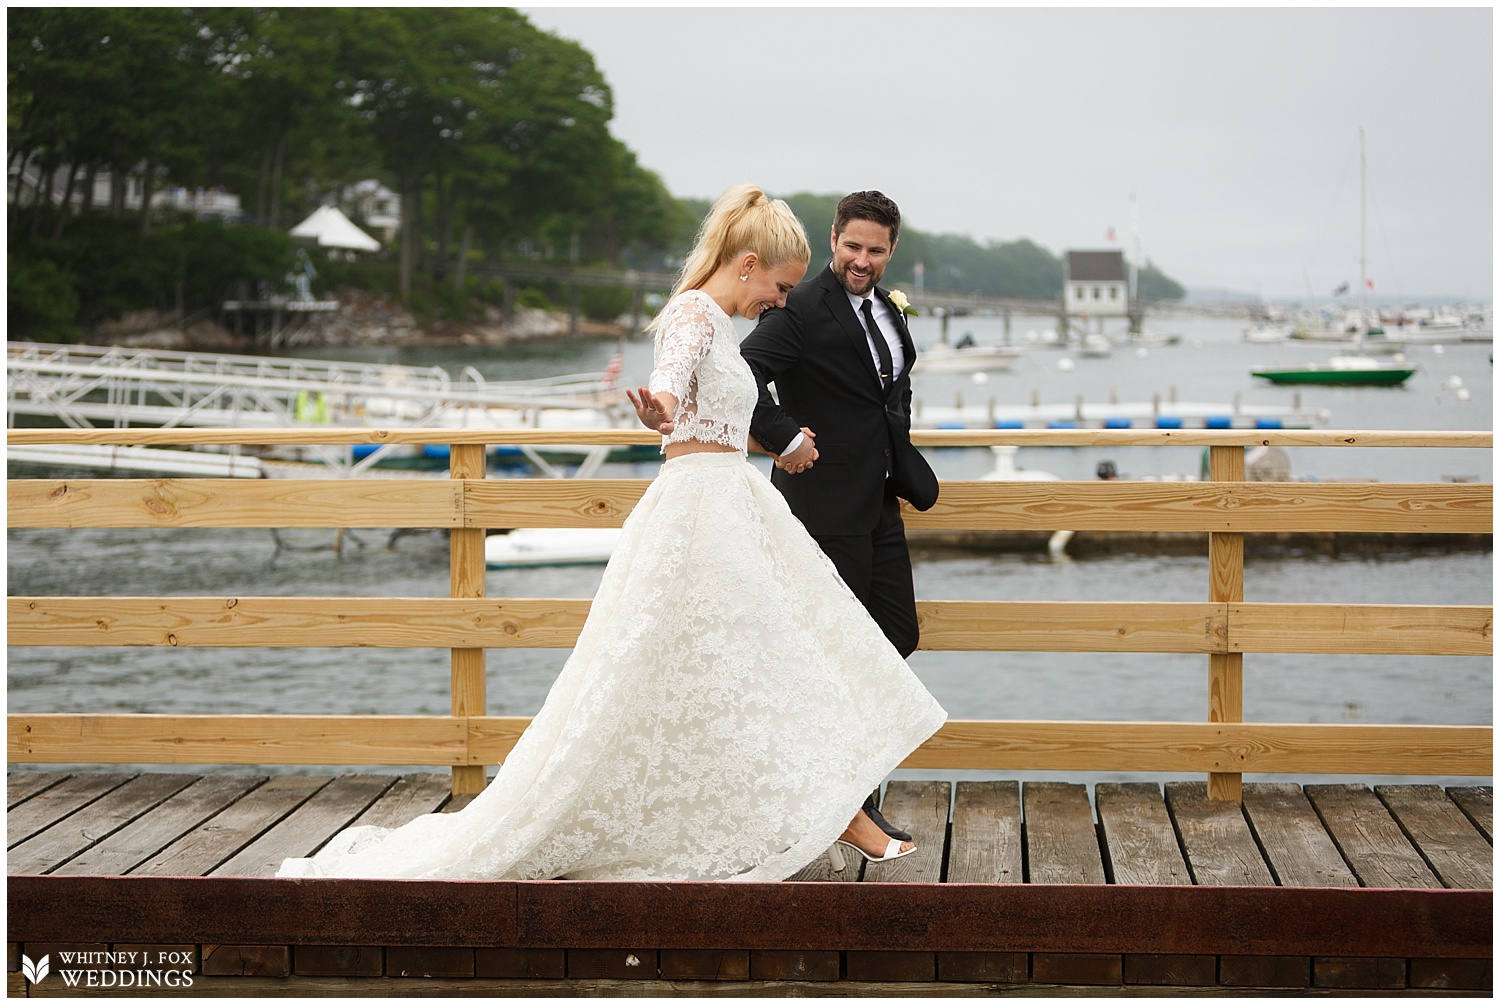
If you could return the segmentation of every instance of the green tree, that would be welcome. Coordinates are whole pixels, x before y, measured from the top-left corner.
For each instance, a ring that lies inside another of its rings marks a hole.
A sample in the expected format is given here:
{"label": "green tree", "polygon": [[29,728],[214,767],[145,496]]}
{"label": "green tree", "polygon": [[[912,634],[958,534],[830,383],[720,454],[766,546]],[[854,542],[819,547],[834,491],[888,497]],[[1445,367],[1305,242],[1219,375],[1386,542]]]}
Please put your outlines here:
{"label": "green tree", "polygon": [[320,7],[205,9],[202,29],[211,39],[212,60],[234,84],[232,96],[225,99],[216,121],[232,127],[233,135],[216,143],[218,173],[234,178],[253,203],[251,219],[265,226],[281,227],[290,224],[282,212],[290,178],[296,177],[312,201],[372,170],[373,154],[350,101],[346,51],[353,24],[350,10]]}

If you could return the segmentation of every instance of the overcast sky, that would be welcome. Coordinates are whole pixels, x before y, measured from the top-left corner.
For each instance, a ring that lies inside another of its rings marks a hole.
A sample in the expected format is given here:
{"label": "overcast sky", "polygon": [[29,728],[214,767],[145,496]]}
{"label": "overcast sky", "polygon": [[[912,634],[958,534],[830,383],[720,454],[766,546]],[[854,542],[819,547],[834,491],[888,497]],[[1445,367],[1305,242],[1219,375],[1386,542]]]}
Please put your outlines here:
{"label": "overcast sky", "polygon": [[1445,294],[1486,301],[1492,297],[1492,13],[1490,9],[1220,9],[602,8],[525,7],[535,25],[579,42],[592,53],[615,94],[614,133],[680,197],[713,197],[731,183],[753,180],[775,194],[880,188],[897,201],[912,228],[1005,242],[1027,237],[1053,252],[1113,246],[1132,252],[1132,192],[1144,256],[1190,288],[1227,288],[1266,296],[1326,298],[1343,281],[1355,288],[1359,273],[1358,130],[1367,130],[1367,272],[1382,302]]}

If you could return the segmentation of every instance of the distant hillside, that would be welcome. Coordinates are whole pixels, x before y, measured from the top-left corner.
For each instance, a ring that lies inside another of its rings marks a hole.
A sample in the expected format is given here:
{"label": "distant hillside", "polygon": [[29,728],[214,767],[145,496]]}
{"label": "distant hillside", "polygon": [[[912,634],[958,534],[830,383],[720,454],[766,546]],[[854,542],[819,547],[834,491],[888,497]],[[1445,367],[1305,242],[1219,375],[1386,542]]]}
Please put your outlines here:
{"label": "distant hillside", "polygon": [[[899,252],[889,268],[884,286],[914,286],[913,268],[918,261],[924,263],[924,287],[933,291],[976,292],[1035,298],[1061,297],[1064,273],[1063,259],[1025,238],[1009,242],[990,241],[982,245],[966,235],[933,234],[903,225],[899,243]],[[828,232],[840,195],[801,193],[784,197],[807,229],[813,248],[812,268],[821,268],[828,260]],[[1148,261],[1139,276],[1141,294],[1150,299],[1183,299],[1187,290]]]}

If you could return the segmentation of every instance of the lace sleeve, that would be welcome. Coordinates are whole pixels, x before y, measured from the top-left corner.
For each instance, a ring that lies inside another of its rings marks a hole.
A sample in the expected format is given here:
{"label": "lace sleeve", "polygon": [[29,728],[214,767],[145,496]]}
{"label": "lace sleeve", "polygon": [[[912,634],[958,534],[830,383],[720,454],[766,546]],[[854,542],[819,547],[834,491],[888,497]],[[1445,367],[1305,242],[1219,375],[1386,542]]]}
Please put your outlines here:
{"label": "lace sleeve", "polygon": [[657,332],[655,343],[654,368],[648,382],[652,393],[668,392],[677,397],[679,414],[687,407],[692,394],[694,370],[707,355],[712,345],[715,326],[711,315],[704,304],[691,297],[682,297],[668,309]]}

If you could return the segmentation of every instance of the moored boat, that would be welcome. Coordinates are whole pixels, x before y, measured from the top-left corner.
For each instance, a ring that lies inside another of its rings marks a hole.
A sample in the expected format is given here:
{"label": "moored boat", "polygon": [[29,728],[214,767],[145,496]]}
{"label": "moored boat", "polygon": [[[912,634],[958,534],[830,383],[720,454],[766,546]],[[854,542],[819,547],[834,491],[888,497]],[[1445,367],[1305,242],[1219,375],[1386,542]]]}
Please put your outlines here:
{"label": "moored boat", "polygon": [[985,346],[972,343],[960,342],[957,346],[937,345],[922,349],[918,355],[914,369],[933,371],[1010,371],[1025,353],[1024,349],[1011,346]]}
{"label": "moored boat", "polygon": [[1267,367],[1251,370],[1252,375],[1279,384],[1355,385],[1376,386],[1400,386],[1416,372],[1416,366],[1396,359],[1386,362],[1365,356],[1341,356],[1329,358],[1326,362]]}
{"label": "moored boat", "polygon": [[520,528],[507,533],[488,536],[485,541],[485,565],[490,569],[522,567],[607,564],[621,533],[620,528]]}

